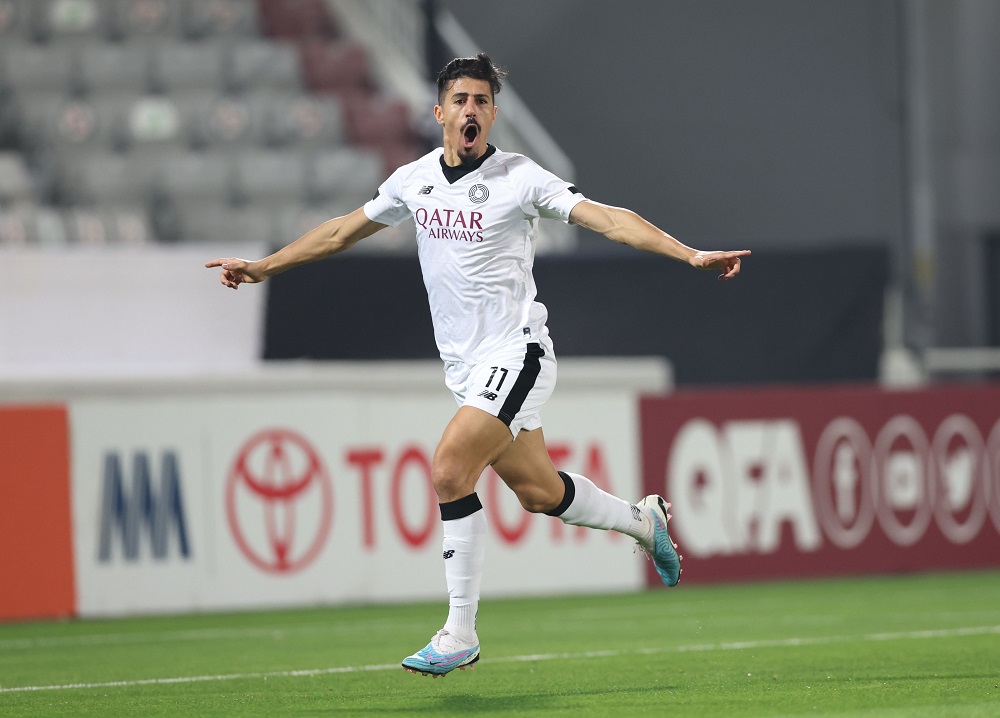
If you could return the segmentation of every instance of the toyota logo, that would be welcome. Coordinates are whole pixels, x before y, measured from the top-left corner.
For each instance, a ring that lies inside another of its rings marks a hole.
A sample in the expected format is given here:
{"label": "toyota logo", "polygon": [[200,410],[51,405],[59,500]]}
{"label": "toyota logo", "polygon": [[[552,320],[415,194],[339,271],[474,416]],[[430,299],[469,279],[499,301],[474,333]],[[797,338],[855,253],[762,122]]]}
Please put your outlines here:
{"label": "toyota logo", "polygon": [[286,429],[268,429],[253,436],[239,450],[229,473],[226,490],[226,503],[228,523],[236,544],[247,559],[259,569],[273,573],[288,574],[300,571],[313,562],[323,548],[331,530],[333,510],[332,483],[317,451],[302,435]]}

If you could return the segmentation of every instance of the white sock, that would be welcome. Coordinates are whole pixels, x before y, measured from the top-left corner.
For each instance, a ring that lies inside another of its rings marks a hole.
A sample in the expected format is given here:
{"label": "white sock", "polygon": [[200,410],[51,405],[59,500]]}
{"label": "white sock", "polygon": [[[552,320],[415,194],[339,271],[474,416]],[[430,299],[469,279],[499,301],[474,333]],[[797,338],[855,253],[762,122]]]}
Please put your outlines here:
{"label": "white sock", "polygon": [[446,581],[449,593],[449,615],[443,628],[465,642],[476,642],[476,622],[485,554],[486,532],[487,525],[484,511],[477,495],[474,493],[462,499],[440,505],[443,523],[443,551]]}
{"label": "white sock", "polygon": [[649,532],[650,525],[648,520],[635,505],[614,496],[600,489],[591,481],[582,475],[566,472],[559,472],[566,485],[568,505],[549,514],[557,516],[567,524],[606,530],[614,530],[637,539],[645,539]]}

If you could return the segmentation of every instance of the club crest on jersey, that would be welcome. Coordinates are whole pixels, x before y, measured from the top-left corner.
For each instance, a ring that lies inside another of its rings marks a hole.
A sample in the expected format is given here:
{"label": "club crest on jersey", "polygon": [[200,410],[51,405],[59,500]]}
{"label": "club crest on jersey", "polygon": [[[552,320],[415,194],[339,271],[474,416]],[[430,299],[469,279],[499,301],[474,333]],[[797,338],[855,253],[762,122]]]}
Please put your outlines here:
{"label": "club crest on jersey", "polygon": [[480,204],[486,201],[489,196],[489,190],[484,184],[474,184],[469,191],[469,198],[473,203]]}

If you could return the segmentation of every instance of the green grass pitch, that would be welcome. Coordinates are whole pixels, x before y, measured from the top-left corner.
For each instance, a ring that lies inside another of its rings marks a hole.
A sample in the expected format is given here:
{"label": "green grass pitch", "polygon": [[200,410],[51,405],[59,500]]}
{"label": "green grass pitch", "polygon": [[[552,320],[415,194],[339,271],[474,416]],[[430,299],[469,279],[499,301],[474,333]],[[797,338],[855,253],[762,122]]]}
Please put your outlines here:
{"label": "green grass pitch", "polygon": [[482,601],[479,618],[482,658],[476,669],[433,679],[404,673],[397,662],[423,645],[445,618],[440,603],[0,625],[0,715],[7,716],[574,716],[982,716],[1000,716],[1000,571],[719,586],[693,586],[623,595]]}

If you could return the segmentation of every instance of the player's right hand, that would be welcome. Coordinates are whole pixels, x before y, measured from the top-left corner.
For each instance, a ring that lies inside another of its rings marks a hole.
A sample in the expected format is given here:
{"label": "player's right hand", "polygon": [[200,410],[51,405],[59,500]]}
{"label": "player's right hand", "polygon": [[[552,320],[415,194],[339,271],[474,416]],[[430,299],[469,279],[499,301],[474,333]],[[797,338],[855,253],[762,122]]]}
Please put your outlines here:
{"label": "player's right hand", "polygon": [[206,262],[205,268],[221,267],[220,283],[235,290],[241,283],[257,283],[262,281],[266,278],[257,263],[237,258],[220,258]]}

